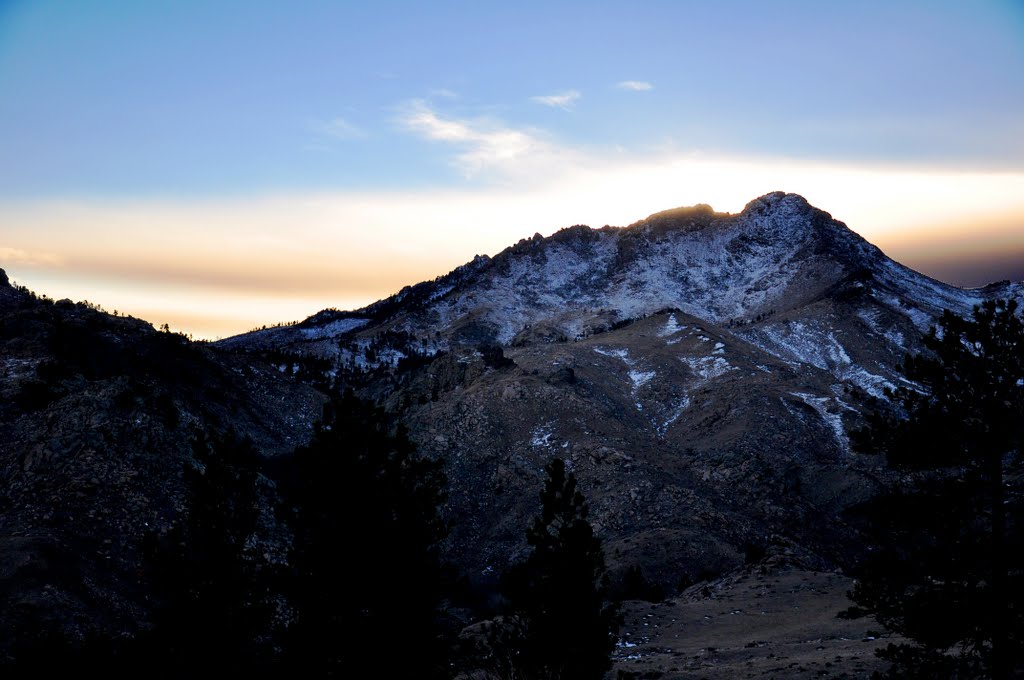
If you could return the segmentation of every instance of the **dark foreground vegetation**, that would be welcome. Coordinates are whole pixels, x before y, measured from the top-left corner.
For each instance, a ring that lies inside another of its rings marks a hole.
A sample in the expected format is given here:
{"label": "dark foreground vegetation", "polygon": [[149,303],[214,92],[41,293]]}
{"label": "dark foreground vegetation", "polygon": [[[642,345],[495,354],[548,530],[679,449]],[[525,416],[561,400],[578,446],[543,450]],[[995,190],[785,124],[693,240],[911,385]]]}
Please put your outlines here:
{"label": "dark foreground vegetation", "polygon": [[[26,414],[109,382],[112,402],[134,415],[144,405],[161,416],[151,432],[176,433],[187,426],[183,413],[198,421],[180,469],[185,494],[171,524],[147,531],[136,546],[144,558],[129,582],[142,606],[131,629],[81,624],[69,635],[67,621],[38,617],[0,650],[3,677],[44,677],[71,672],[175,678],[199,676],[520,679],[597,679],[608,673],[620,622],[614,594],[634,597],[649,590],[638,570],[627,572],[623,582],[609,584],[602,547],[588,521],[588,508],[570,467],[558,458],[548,463],[536,518],[522,529],[529,551],[485,592],[441,559],[447,484],[440,463],[418,455],[405,431],[386,412],[347,393],[330,400],[311,442],[275,456],[200,410],[237,374],[210,360],[209,350],[166,332],[129,345],[120,339],[139,324],[47,301],[8,318],[0,333],[6,343],[37,337],[49,357],[0,410]],[[902,641],[883,650],[891,678],[1010,678],[1022,674],[1021,439],[1024,432],[1024,331],[1014,303],[990,303],[965,320],[946,313],[925,342],[928,352],[906,362],[907,385],[895,391],[854,441],[862,452],[884,454],[900,481],[863,507],[859,521],[873,548],[859,567],[849,617],[870,615]],[[86,507],[100,480],[87,490],[59,489]],[[64,516],[42,519],[55,524],[82,521],[78,505]],[[242,406],[231,403],[217,412],[227,424]],[[268,414],[249,414],[258,425]],[[155,452],[167,447],[153,438]],[[489,361],[503,361],[498,349]]]}
{"label": "dark foreground vegetation", "polygon": [[[129,635],[71,640],[45,628],[26,632],[4,660],[4,673],[17,676],[74,670],[121,676],[192,677],[198,674],[319,677],[448,678],[460,673],[503,678],[600,678],[609,667],[618,627],[617,607],[607,601],[603,551],[586,518],[588,509],[573,476],[559,459],[549,465],[540,514],[526,534],[533,552],[507,574],[489,607],[474,609],[465,582],[439,559],[439,547],[447,531],[437,512],[444,501],[445,480],[439,463],[418,457],[404,431],[391,425],[384,412],[348,394],[334,404],[311,444],[269,462],[249,442],[231,434],[198,435],[193,445],[193,462],[184,470],[189,492],[187,512],[170,531],[145,535],[146,575],[153,611],[151,627]],[[257,537],[273,519],[291,546],[285,555],[266,554]],[[459,640],[459,630],[478,616],[490,616],[479,639]]]}
{"label": "dark foreground vegetation", "polygon": [[889,464],[904,474],[900,486],[873,501],[866,510],[877,547],[862,566],[851,597],[859,604],[846,615],[872,614],[888,629],[909,641],[891,645],[879,654],[892,663],[888,678],[1011,678],[1024,672],[1022,649],[1024,638],[1024,553],[1021,444],[1024,433],[1024,328],[1014,302],[998,301],[976,307],[970,320],[946,312],[924,341],[930,353],[906,359],[905,374],[915,383],[901,387],[891,396],[900,410],[876,415],[870,427],[855,437],[862,450],[885,454]]}

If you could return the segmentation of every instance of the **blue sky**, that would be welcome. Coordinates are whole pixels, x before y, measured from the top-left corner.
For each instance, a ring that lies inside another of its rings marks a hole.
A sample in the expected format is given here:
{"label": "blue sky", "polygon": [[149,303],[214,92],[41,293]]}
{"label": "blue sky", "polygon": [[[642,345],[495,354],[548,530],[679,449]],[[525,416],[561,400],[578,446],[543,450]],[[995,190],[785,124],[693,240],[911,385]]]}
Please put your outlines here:
{"label": "blue sky", "polygon": [[[357,274],[346,257],[324,260],[317,287],[292,306],[265,304],[266,315],[297,311],[330,299],[359,304],[471,258],[476,248],[492,252],[520,237],[578,222],[625,223],[674,205],[701,201],[732,211],[753,197],[725,193],[730,175],[753,173],[736,191],[796,190],[885,247],[936,226],[944,234],[974,214],[997,234],[1024,233],[1024,4],[1012,1],[940,2],[519,2],[57,2],[0,2],[0,261],[17,278],[54,294],[105,296],[109,309],[123,290],[151,286],[165,297],[205,290],[237,302],[251,277],[226,278],[217,268],[226,251],[237,269],[264,267],[286,236],[347,254],[397,240],[394,277]],[[859,210],[854,193],[889,189],[926,204],[894,221],[881,213],[895,198],[874,199],[875,212]],[[237,247],[254,203],[282,217],[256,234],[268,248]],[[614,206],[585,191],[566,190],[561,204],[546,188],[589,184],[624,187]],[[290,264],[268,279],[273,289],[303,290],[302,276],[287,278],[310,254],[298,247]],[[648,194],[630,189],[633,179],[657,172],[680,189]],[[851,182],[847,195],[819,182],[793,184],[824,175]],[[516,225],[497,219],[505,203],[537,205],[515,213]],[[108,246],[103,258],[85,251],[90,238]],[[167,229],[181,232],[177,248],[162,248]],[[388,211],[405,222],[356,218]],[[346,271],[345,284],[330,284],[332,268]],[[117,248],[125,240],[140,242],[117,260]],[[253,312],[237,323],[275,322]],[[422,226],[409,232],[409,214],[422,216]],[[983,189],[950,201],[966,185]],[[169,260],[162,251],[209,265]],[[248,300],[267,294],[256,284]]]}

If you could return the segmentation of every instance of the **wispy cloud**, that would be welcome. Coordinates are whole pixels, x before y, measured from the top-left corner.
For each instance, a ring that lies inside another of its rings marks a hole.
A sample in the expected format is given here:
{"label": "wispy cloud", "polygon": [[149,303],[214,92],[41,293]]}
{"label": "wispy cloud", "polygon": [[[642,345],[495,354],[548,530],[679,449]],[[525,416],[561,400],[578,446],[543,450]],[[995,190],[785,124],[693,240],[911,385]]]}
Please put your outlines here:
{"label": "wispy cloud", "polygon": [[454,157],[454,163],[468,176],[474,176],[486,170],[496,171],[505,175],[526,175],[540,163],[551,164],[570,153],[545,139],[542,132],[534,129],[517,129],[489,119],[460,119],[441,115],[422,100],[415,100],[409,104],[400,122],[408,129],[430,140],[451,143],[463,149]]}
{"label": "wispy cloud", "polygon": [[624,81],[620,81],[615,86],[620,89],[634,91],[648,91],[653,89],[653,85],[645,81],[628,80]]}
{"label": "wispy cloud", "polygon": [[581,98],[581,93],[576,90],[569,90],[559,94],[531,97],[532,101],[548,106],[562,109],[567,111],[572,109],[577,101]]}
{"label": "wispy cloud", "polygon": [[36,251],[27,251],[22,249],[6,247],[0,247],[0,263],[13,263],[30,266],[61,266],[63,263],[63,258],[55,254],[46,252]]}
{"label": "wispy cloud", "polygon": [[340,140],[349,140],[362,139],[367,137],[367,133],[361,128],[341,117],[336,117],[328,121],[320,123],[315,126],[320,133],[332,138]]}
{"label": "wispy cloud", "polygon": [[458,93],[452,90],[445,88],[437,88],[429,90],[429,94],[432,96],[445,98],[450,99],[455,99],[459,97]]}

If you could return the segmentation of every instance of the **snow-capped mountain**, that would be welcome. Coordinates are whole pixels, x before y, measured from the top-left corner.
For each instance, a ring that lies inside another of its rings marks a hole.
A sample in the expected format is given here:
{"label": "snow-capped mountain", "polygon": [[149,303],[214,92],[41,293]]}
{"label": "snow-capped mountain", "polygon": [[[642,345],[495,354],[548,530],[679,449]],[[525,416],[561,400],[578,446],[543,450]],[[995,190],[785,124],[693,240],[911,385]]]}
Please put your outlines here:
{"label": "snow-capped mountain", "polygon": [[973,290],[954,288],[904,267],[802,197],[778,192],[755,199],[738,214],[715,213],[708,205],[669,210],[623,228],[573,226],[546,238],[525,239],[492,258],[481,256],[443,277],[411,287],[359,311],[324,311],[297,325],[246,334],[220,342],[224,348],[264,353],[285,369],[313,356],[332,378],[386,404],[408,424],[422,451],[445,461],[451,484],[450,511],[459,517],[450,552],[466,567],[484,574],[507,563],[522,547],[521,523],[534,511],[543,465],[555,455],[570,462],[592,500],[592,516],[617,568],[642,565],[646,575],[665,586],[738,565],[749,548],[783,550],[821,564],[842,564],[858,547],[857,532],[846,523],[846,512],[874,493],[885,476],[875,459],[850,452],[849,431],[861,423],[865,407],[903,379],[899,368],[905,353],[920,350],[920,339],[944,308],[964,315],[987,297],[1024,297],[1024,286],[1004,283]]}
{"label": "snow-capped mountain", "polygon": [[[660,212],[626,228],[571,226],[546,239],[535,234],[491,258],[480,256],[445,276],[407,288],[389,298],[354,312],[324,311],[297,325],[258,331],[221,341],[222,346],[239,349],[286,349],[364,366],[397,361],[407,348],[384,345],[373,361],[365,362],[366,346],[382,332],[400,333],[419,339],[412,351],[430,354],[447,347],[492,344],[511,346],[586,338],[623,322],[671,308],[734,331],[736,336],[783,360],[810,363],[877,395],[892,376],[893,363],[901,358],[913,336],[927,329],[944,308],[964,315],[985,298],[1024,295],[1023,285],[1002,284],[969,291],[944,284],[896,263],[829,214],[809,205],[800,195],[776,192],[751,201],[739,214],[721,214],[704,205]],[[840,321],[855,328],[836,329],[837,319],[822,318],[820,303],[857,297],[855,318]],[[857,346],[864,337],[878,340],[870,353],[878,355],[880,345],[887,361],[864,358],[871,367],[860,370],[841,338]]]}

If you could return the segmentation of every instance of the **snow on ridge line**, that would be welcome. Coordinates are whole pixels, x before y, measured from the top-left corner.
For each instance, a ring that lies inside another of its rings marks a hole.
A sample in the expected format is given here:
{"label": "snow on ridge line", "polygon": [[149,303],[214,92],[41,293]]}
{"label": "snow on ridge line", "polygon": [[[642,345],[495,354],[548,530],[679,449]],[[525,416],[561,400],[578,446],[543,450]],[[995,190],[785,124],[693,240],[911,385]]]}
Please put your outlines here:
{"label": "snow on ridge line", "polygon": [[321,326],[317,326],[310,328],[299,328],[300,332],[305,339],[320,339],[334,337],[338,336],[364,326],[371,321],[367,318],[344,318],[333,321]]}
{"label": "snow on ridge line", "polygon": [[[960,315],[968,314],[974,305],[980,304],[984,299],[977,290],[964,290],[933,279],[890,259],[886,258],[882,263],[881,277],[891,286],[898,289],[915,303],[930,306],[936,313],[944,309],[949,309]],[[928,312],[913,313],[917,310],[903,308],[900,304],[893,305],[890,300],[886,300],[890,307],[911,317],[920,328]]]}

